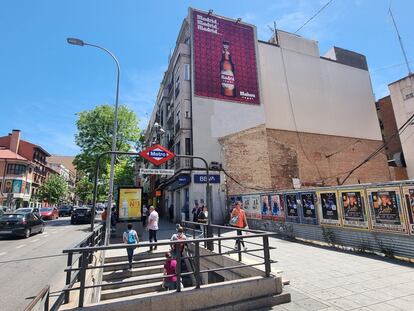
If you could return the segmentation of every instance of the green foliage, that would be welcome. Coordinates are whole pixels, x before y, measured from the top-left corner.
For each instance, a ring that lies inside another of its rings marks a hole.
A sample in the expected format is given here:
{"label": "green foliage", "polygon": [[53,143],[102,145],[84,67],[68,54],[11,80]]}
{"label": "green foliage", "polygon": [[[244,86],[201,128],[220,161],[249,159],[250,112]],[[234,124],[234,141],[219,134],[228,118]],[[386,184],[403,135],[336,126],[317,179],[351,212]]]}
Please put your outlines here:
{"label": "green foliage", "polygon": [[42,200],[46,200],[49,204],[54,204],[59,202],[66,198],[68,194],[68,185],[66,181],[59,175],[53,175],[46,181],[45,181],[38,191],[38,198]]}
{"label": "green foliage", "polygon": [[79,180],[76,184],[75,190],[75,194],[79,199],[81,201],[85,203],[86,203],[92,200],[93,190],[93,183],[89,181],[87,177],[83,177],[83,178]]}
{"label": "green foliage", "polygon": [[[110,105],[100,105],[91,110],[84,111],[77,114],[78,116],[77,125],[78,133],[75,137],[75,142],[81,149],[81,153],[75,157],[74,163],[78,169],[91,176],[95,175],[95,162],[98,155],[103,152],[110,151],[112,147],[112,139],[114,119],[114,107]],[[126,106],[120,105],[118,111],[117,151],[129,151],[131,146],[135,146],[140,138],[140,130],[138,126],[138,120],[134,112],[128,109]],[[108,170],[110,161],[109,155],[103,158],[100,166],[102,175],[108,174]]]}

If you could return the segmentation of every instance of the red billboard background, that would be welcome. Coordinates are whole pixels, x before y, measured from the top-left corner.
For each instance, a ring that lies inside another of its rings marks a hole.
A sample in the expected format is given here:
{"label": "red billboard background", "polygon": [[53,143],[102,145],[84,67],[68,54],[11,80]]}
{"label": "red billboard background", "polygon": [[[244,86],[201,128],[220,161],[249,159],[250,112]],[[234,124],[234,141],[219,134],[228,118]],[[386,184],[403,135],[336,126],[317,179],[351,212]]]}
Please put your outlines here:
{"label": "red billboard background", "polygon": [[[193,10],[193,44],[194,66],[194,92],[196,96],[210,97],[223,100],[254,104],[260,104],[257,71],[254,28],[250,26],[223,19],[218,17]],[[228,49],[233,65],[232,69],[234,82],[230,81],[235,90],[232,96],[224,95],[222,90],[223,80],[223,73],[222,60],[225,42],[228,42]]]}

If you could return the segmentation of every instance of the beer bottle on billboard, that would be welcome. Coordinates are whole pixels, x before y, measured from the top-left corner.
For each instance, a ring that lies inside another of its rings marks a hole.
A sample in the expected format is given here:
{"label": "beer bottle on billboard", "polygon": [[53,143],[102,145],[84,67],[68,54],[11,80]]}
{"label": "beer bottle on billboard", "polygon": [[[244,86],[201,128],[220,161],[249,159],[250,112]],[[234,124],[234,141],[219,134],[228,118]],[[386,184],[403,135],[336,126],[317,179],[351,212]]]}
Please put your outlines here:
{"label": "beer bottle on billboard", "polygon": [[236,97],[236,92],[234,72],[234,65],[231,59],[229,48],[229,41],[223,41],[222,60],[221,58],[220,67],[221,90],[222,95],[230,97]]}

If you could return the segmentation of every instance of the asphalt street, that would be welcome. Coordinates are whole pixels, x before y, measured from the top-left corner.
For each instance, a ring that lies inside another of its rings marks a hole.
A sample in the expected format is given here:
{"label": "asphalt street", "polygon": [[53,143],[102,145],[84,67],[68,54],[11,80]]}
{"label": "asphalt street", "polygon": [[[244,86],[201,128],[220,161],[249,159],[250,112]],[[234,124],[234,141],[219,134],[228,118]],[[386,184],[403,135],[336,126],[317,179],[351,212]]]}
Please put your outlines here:
{"label": "asphalt street", "polygon": [[66,266],[67,260],[67,255],[62,253],[62,249],[69,248],[76,244],[86,237],[88,233],[89,225],[70,225],[70,217],[60,217],[59,219],[47,222],[44,233],[32,235],[29,239],[6,237],[0,237],[0,310],[5,311],[11,311],[22,310],[39,291],[48,283],[51,287],[51,299],[53,301],[65,284],[65,275],[63,270]]}

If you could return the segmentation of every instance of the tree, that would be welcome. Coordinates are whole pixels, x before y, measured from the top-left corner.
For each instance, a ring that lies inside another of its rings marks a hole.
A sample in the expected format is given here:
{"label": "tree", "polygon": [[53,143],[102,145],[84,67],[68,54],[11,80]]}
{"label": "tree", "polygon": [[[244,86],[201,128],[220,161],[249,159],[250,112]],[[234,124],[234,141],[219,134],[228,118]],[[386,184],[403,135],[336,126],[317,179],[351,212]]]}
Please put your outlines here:
{"label": "tree", "polygon": [[93,188],[93,183],[89,181],[87,177],[83,177],[83,178],[79,180],[76,184],[75,190],[75,194],[79,199],[81,201],[85,203],[86,203],[92,200]]}
{"label": "tree", "polygon": [[[95,172],[95,165],[96,157],[101,153],[112,150],[112,139],[114,119],[114,107],[109,105],[100,105],[91,110],[85,111],[78,113],[77,127],[78,132],[75,136],[75,142],[81,149],[81,153],[75,157],[74,163],[78,170],[82,171],[90,176],[94,176]],[[120,105],[118,111],[117,151],[129,151],[131,147],[136,145],[140,135],[140,130],[138,126],[138,120],[134,112],[130,110],[124,105]],[[105,156],[100,164],[101,174],[107,174],[110,161],[110,156]]]}
{"label": "tree", "polygon": [[51,204],[54,204],[59,202],[66,198],[68,194],[68,185],[65,179],[59,175],[53,175],[46,181],[45,181],[38,191],[38,198]]}

